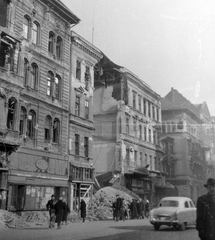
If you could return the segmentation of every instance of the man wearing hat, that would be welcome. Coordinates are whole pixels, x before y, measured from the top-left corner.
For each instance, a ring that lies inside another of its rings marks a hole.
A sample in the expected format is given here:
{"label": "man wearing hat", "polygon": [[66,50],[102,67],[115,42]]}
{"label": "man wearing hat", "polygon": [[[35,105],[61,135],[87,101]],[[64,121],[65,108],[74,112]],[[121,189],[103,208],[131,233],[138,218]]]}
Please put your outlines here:
{"label": "man wearing hat", "polygon": [[200,196],[197,201],[197,211],[196,228],[198,232],[200,240],[215,240],[215,179],[211,178],[210,177],[207,181],[207,182],[208,183],[203,185],[207,188],[207,194]]}
{"label": "man wearing hat", "polygon": [[52,195],[51,197],[51,201],[50,199],[46,205],[48,211],[49,210],[50,221],[49,226],[51,228],[55,226],[55,205],[57,202],[55,199],[55,195]]}

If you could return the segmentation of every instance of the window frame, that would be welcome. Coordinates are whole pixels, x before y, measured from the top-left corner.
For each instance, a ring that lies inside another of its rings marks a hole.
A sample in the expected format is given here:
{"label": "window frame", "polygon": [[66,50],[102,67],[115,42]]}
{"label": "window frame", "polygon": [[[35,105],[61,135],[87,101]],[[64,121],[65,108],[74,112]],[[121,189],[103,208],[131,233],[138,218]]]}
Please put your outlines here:
{"label": "window frame", "polygon": [[75,155],[78,156],[79,156],[80,150],[80,135],[79,134],[75,134]]}
{"label": "window frame", "polygon": [[55,143],[59,144],[60,142],[60,120],[57,118],[55,118],[53,122],[53,131],[52,142]]}
{"label": "window frame", "polygon": [[51,140],[51,131],[52,119],[48,114],[45,118],[44,131],[44,142],[50,142]]}
{"label": "window frame", "polygon": [[80,96],[76,95],[75,100],[75,114],[76,116],[80,116],[80,98],[81,100]]}

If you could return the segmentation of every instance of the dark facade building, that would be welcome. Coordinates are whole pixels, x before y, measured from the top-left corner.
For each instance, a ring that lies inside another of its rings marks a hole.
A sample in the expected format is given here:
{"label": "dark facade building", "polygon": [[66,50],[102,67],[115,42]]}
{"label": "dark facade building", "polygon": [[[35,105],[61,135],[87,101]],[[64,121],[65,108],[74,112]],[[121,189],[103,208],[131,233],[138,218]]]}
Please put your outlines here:
{"label": "dark facade building", "polygon": [[[0,140],[1,152],[1,162],[3,153],[7,155],[6,166],[8,170],[7,179],[7,208],[13,210],[33,210],[44,209],[48,200],[53,193],[59,196],[68,197],[69,161],[68,153],[69,105],[70,45],[71,41],[70,34],[70,30],[71,26],[76,24],[80,21],[68,8],[59,1],[36,0],[10,0],[6,1],[0,0],[0,7],[1,16],[0,21],[0,68],[1,74],[0,79],[1,93],[0,108],[1,136]],[[15,152],[13,151],[21,142],[21,146]],[[7,153],[13,149],[10,155]]]}

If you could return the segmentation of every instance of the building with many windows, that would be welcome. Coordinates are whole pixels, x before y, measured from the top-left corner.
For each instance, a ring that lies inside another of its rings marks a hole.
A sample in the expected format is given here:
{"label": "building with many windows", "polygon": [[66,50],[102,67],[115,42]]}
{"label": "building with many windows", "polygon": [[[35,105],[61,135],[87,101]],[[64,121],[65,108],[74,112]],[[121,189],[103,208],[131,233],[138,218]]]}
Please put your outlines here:
{"label": "building with many windows", "polygon": [[208,130],[212,131],[212,120],[208,109],[206,103],[197,105],[192,104],[175,89],[172,88],[170,92],[161,100],[162,114],[162,131],[160,138],[164,148],[164,155],[162,159],[163,169],[167,174],[165,179],[177,188],[179,195],[189,197],[196,201],[198,197],[205,192],[204,184],[209,177],[214,177],[214,169],[213,164],[214,160],[211,151],[211,147],[214,143],[212,135]]}
{"label": "building with many windows", "polygon": [[101,51],[76,33],[72,31],[71,44],[71,73],[69,90],[70,88],[69,129],[69,160],[70,164],[69,181],[70,190],[71,208],[73,210],[79,210],[80,199],[84,198],[86,203],[90,201],[93,191],[94,174],[93,159],[93,140],[92,136],[94,131],[93,120],[93,107],[94,85],[94,68],[96,64],[102,57]]}
{"label": "building with many windows", "polygon": [[[68,192],[69,167],[68,146],[69,95],[70,91],[69,89],[70,83],[69,79],[70,73],[70,45],[71,43],[70,32],[71,25],[77,24],[79,20],[68,8],[59,1],[55,0],[50,1],[46,0],[40,0],[36,1],[32,0],[21,1],[15,0],[0,0],[1,15],[0,22],[0,44],[1,98],[0,102],[1,120],[1,135],[4,139],[0,138],[1,144],[1,161],[3,161],[2,154],[6,153],[7,159],[4,163],[8,169],[7,176],[7,208],[17,210],[33,210],[44,209],[48,200],[53,192],[58,198],[60,195],[67,198]],[[19,141],[21,145],[14,153],[13,151],[9,156],[8,152],[10,149],[7,140],[8,138],[15,147]]]}
{"label": "building with many windows", "polygon": [[94,105],[94,124],[95,128],[94,141],[94,163],[96,175],[101,175],[109,172],[113,172],[112,178],[109,182],[113,183],[118,181],[120,185],[137,194],[142,198],[147,198],[152,202],[156,203],[160,197],[156,195],[155,188],[159,188],[162,186],[168,188],[165,184],[165,176],[161,171],[161,164],[160,160],[162,155],[162,150],[159,144],[159,136],[161,121],[161,111],[160,96],[152,90],[150,86],[143,81],[128,70],[113,63],[105,55],[98,65],[95,78]]}

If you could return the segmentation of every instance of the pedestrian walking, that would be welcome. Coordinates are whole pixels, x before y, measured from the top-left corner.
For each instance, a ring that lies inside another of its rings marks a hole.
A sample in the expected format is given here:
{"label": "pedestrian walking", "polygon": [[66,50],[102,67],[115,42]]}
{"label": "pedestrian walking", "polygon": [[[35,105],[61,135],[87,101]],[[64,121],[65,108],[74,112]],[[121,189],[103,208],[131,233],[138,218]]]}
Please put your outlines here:
{"label": "pedestrian walking", "polygon": [[56,217],[55,210],[55,205],[57,202],[56,198],[55,200],[55,195],[52,195],[50,200],[47,202],[46,207],[49,212],[49,218],[50,216],[49,223],[49,228],[51,228],[55,226],[55,221]]}
{"label": "pedestrian walking", "polygon": [[57,228],[59,229],[61,228],[61,224],[62,220],[65,207],[65,203],[63,201],[63,197],[60,197],[58,201],[55,205],[56,218],[55,222],[57,223]]}
{"label": "pedestrian walking", "polygon": [[86,204],[84,200],[82,198],[80,206],[81,214],[81,218],[84,220],[81,222],[85,222],[86,214]]}
{"label": "pedestrian walking", "polygon": [[113,216],[113,220],[117,219],[116,218],[116,201],[117,200],[113,199],[112,206]]}
{"label": "pedestrian walking", "polygon": [[116,221],[118,221],[119,220],[121,215],[122,201],[120,197],[118,196],[120,195],[116,195]]}
{"label": "pedestrian walking", "polygon": [[196,227],[200,239],[203,240],[214,240],[215,238],[215,179],[211,178],[210,177],[204,185],[207,189],[207,194],[200,196],[197,200],[197,210]]}
{"label": "pedestrian walking", "polygon": [[62,224],[63,226],[63,224],[68,225],[68,214],[70,213],[70,209],[67,203],[66,199],[63,199],[64,206],[63,211]]}

